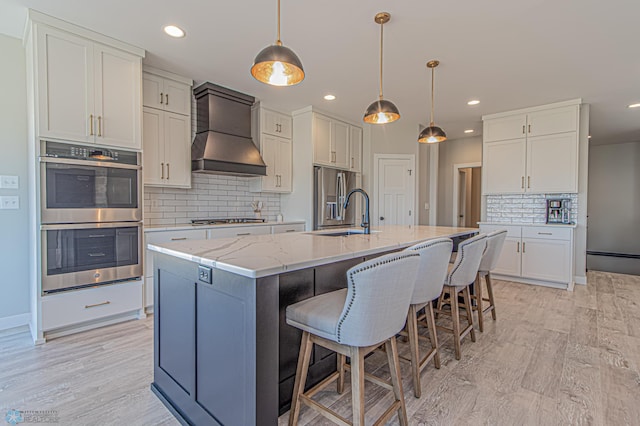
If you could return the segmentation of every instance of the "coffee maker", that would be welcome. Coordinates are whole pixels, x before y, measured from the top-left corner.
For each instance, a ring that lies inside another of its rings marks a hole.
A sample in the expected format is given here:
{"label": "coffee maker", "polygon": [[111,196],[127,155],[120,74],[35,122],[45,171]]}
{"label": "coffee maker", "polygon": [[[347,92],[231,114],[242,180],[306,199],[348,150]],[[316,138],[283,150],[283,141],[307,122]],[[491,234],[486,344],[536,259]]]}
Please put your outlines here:
{"label": "coffee maker", "polygon": [[571,211],[571,199],[547,199],[546,220],[546,224],[567,224],[571,223],[570,211]]}

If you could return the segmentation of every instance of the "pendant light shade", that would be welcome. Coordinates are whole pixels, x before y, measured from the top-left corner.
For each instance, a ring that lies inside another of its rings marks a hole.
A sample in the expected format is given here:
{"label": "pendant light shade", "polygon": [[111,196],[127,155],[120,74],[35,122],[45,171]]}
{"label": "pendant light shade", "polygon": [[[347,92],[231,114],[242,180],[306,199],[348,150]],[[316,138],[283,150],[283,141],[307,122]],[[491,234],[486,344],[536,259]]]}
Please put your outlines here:
{"label": "pendant light shade", "polygon": [[290,49],[282,45],[280,38],[280,0],[278,0],[277,42],[274,45],[268,46],[259,52],[255,59],[251,69],[251,73],[254,78],[263,83],[276,86],[291,86],[299,83],[304,79],[305,75],[303,67],[301,62],[297,55]]}
{"label": "pendant light shade", "polygon": [[445,141],[447,137],[443,129],[435,125],[434,120],[434,68],[439,65],[439,61],[435,60],[427,62],[427,68],[431,68],[431,109],[430,124],[427,128],[423,129],[418,138],[418,142],[423,143],[437,143]]}
{"label": "pendant light shade", "polygon": [[374,21],[379,24],[381,29],[380,34],[380,68],[379,99],[370,104],[365,113],[363,118],[364,122],[374,124],[383,124],[392,122],[397,120],[401,117],[398,109],[391,101],[383,99],[383,88],[382,84],[383,72],[383,25],[390,20],[390,14],[386,12],[380,12],[374,16]]}

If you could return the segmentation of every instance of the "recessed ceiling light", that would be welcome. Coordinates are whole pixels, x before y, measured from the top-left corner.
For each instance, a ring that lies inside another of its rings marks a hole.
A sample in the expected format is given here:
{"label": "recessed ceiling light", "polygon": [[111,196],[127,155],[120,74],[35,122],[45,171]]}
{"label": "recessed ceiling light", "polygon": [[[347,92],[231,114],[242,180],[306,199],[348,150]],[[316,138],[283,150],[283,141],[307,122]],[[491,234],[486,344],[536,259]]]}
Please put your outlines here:
{"label": "recessed ceiling light", "polygon": [[634,103],[636,104],[632,104],[628,105],[628,108],[636,108],[640,107],[640,103]]}
{"label": "recessed ceiling light", "polygon": [[330,101],[335,100],[336,98],[336,96],[331,94],[328,94],[324,96],[324,99]]}
{"label": "recessed ceiling light", "polygon": [[177,38],[181,38],[185,36],[185,31],[180,28],[176,26],[172,25],[168,25],[163,28],[163,29],[165,33],[172,37]]}
{"label": "recessed ceiling light", "polygon": [[469,105],[476,105],[480,103],[480,101],[478,100],[471,100],[466,103]]}
{"label": "recessed ceiling light", "polygon": [[463,131],[465,132],[463,133],[472,133],[475,131],[472,129],[468,129]]}

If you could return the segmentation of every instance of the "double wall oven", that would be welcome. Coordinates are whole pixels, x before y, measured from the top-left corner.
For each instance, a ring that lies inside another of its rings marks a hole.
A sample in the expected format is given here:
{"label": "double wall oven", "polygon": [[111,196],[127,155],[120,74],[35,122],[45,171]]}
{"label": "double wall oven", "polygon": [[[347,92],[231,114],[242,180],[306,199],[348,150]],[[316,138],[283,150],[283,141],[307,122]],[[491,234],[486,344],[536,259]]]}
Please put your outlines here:
{"label": "double wall oven", "polygon": [[40,171],[42,254],[42,290],[45,294],[87,286],[111,283],[142,277],[142,171],[140,154],[136,152],[107,150],[99,148],[44,141],[41,146]]}

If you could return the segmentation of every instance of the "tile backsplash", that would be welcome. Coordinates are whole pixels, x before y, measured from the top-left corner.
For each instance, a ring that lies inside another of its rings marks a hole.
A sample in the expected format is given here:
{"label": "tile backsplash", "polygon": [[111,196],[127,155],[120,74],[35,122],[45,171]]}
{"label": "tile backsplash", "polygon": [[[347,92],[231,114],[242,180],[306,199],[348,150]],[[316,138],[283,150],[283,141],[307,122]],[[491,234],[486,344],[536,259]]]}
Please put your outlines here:
{"label": "tile backsplash", "polygon": [[511,195],[488,195],[486,201],[487,214],[486,221],[497,223],[546,223],[546,199],[551,198],[567,198],[571,200],[571,221],[576,224],[578,211],[578,194],[513,194]]}
{"label": "tile backsplash", "polygon": [[262,193],[249,192],[249,177],[201,174],[192,174],[192,188],[188,189],[151,187],[145,185],[144,192],[144,220],[146,225],[168,225],[189,223],[192,219],[238,217],[255,217],[251,204],[252,201],[263,201],[261,217],[273,222],[280,211],[280,194]]}

